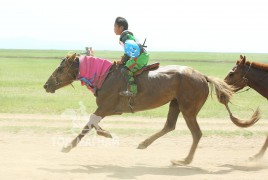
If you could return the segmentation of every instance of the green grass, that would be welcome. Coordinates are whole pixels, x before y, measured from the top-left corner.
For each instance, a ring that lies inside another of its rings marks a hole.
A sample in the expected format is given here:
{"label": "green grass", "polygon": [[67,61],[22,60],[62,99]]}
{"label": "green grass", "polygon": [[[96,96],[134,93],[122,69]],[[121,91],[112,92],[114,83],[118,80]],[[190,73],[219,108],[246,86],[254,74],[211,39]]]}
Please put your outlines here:
{"label": "green grass", "polygon": [[[0,50],[0,113],[23,113],[46,114],[61,114],[67,109],[80,109],[79,101],[86,106],[87,113],[93,113],[96,108],[95,98],[91,92],[90,92],[78,82],[73,83],[75,90],[70,86],[60,89],[54,94],[50,94],[46,93],[42,86],[60,62],[59,58],[64,56],[70,51],[42,50]],[[174,64],[190,66],[196,69],[206,75],[224,78],[228,72],[234,65],[239,56],[239,53],[201,53],[179,52],[151,52],[151,63],[157,61],[164,65]],[[234,115],[241,117],[248,118],[252,113],[251,109],[260,106],[264,118],[268,118],[267,104],[267,100],[251,89],[250,91],[236,95],[232,102],[240,106],[230,105]],[[211,100],[210,96],[199,114],[199,117],[206,118],[227,118],[228,114],[224,106],[219,103],[215,97]],[[168,110],[168,104],[157,109],[135,113],[134,116],[156,117],[165,117]],[[111,59],[118,59],[122,52],[102,51],[95,51],[96,56]],[[268,62],[268,54],[246,54],[249,60],[254,59],[258,61]],[[133,116],[132,114],[125,114],[125,116]],[[20,58],[14,58],[15,55]],[[43,57],[52,57],[48,59]],[[208,62],[199,62],[204,60]]]}
{"label": "green grass", "polygon": [[[165,60],[174,61],[211,61],[215,62],[220,61],[234,62],[239,59],[240,54],[245,55],[248,60],[262,62],[268,62],[268,54],[262,53],[245,53],[247,54],[239,53],[228,53],[206,52],[156,52],[152,51],[154,52],[150,52],[150,59],[153,61],[167,61]],[[37,57],[41,57],[60,58],[64,57],[68,53],[80,53],[84,51],[83,49],[79,50],[25,50],[17,49],[19,50],[4,49],[0,49],[0,57],[33,57],[31,58]],[[96,56],[108,59],[119,59],[122,54],[122,51],[95,51],[95,56]]]}
{"label": "green grass", "polygon": [[[241,53],[226,53],[206,52],[160,52],[152,52],[151,55],[151,59],[171,60],[188,61],[210,61],[217,62],[221,61],[226,62],[234,62],[239,59]],[[245,54],[241,54],[246,56],[248,60],[257,61],[267,62],[268,60],[268,54],[260,54],[252,53],[249,53]]]}

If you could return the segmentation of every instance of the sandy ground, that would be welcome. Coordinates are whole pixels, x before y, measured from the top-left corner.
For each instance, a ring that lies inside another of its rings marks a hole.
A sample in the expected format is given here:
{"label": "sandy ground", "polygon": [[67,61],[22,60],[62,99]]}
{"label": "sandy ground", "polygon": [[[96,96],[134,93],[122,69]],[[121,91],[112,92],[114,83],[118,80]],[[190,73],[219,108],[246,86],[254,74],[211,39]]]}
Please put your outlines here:
{"label": "sandy ground", "polygon": [[[98,137],[93,133],[86,137],[84,141],[77,147],[67,154],[60,152],[62,145],[76,135],[74,134],[62,134],[57,131],[50,133],[43,131],[39,133],[35,131],[22,131],[15,132],[11,128],[17,125],[25,127],[32,127],[32,123],[36,125],[33,129],[37,126],[70,126],[69,121],[62,121],[53,116],[33,115],[16,115],[0,114],[0,126],[4,127],[0,133],[0,179],[6,180],[13,179],[32,179],[36,180],[43,179],[120,179],[208,179],[267,179],[268,175],[268,156],[267,152],[262,161],[254,162],[249,161],[248,158],[259,150],[265,139],[265,136],[254,136],[246,138],[242,136],[227,137],[225,136],[213,136],[202,137],[193,161],[189,166],[172,166],[170,160],[176,160],[184,158],[188,152],[192,141],[191,136],[187,134],[181,135],[167,135],[159,139],[145,150],[140,150],[136,148],[140,142],[148,137],[148,135],[140,135],[128,133],[118,134],[113,134],[115,139],[106,139],[102,137]],[[129,123],[121,124],[115,121],[115,119],[111,118],[112,123],[107,123],[105,128],[110,130],[115,126],[118,128],[140,128],[141,126],[159,130],[165,119],[149,119],[153,122],[140,123],[140,117],[138,122],[134,123],[135,118],[130,118]],[[202,123],[203,129],[214,129],[215,127],[234,128],[234,125],[230,126],[224,126],[230,121],[218,121],[218,123],[212,124],[203,119]],[[182,121],[176,131],[187,129]],[[268,128],[268,123],[260,124],[260,128]],[[42,122],[44,118],[46,121]]]}

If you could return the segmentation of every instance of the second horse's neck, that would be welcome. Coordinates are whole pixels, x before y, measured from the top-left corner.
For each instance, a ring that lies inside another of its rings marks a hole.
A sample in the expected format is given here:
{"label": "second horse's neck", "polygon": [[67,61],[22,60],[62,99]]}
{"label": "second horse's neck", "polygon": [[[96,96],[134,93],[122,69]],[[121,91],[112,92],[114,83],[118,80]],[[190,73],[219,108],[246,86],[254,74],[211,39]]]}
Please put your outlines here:
{"label": "second horse's neck", "polygon": [[259,93],[266,98],[268,98],[268,72],[254,68],[252,68],[246,77],[248,80],[248,86],[252,88],[258,92]]}

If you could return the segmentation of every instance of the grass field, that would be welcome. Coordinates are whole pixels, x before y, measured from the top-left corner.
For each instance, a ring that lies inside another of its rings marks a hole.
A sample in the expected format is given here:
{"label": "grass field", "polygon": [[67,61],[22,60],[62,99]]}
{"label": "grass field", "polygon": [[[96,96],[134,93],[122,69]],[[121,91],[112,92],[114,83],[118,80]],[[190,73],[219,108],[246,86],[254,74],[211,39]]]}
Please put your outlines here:
{"label": "grass field", "polygon": [[[69,52],[79,52],[81,51],[55,50],[0,50],[0,103],[0,113],[60,114],[67,109],[80,109],[79,102],[86,106],[86,112],[91,113],[96,109],[95,98],[85,87],[80,86],[80,82],[73,83],[75,89],[69,86],[59,90],[54,94],[50,94],[46,93],[42,86],[50,75],[58,65],[61,57],[63,57]],[[207,53],[175,52],[151,52],[151,58],[150,62],[159,62],[163,65],[173,64],[190,66],[196,69],[206,75],[224,78],[228,72],[234,65],[236,61],[239,57],[239,53]],[[262,112],[263,118],[268,118],[268,105],[267,100],[258,94],[253,90],[236,95],[233,100],[234,105],[230,106],[234,114],[247,118],[252,112],[251,108],[254,109],[259,106]],[[200,112],[199,117],[206,118],[225,118],[229,116],[223,105],[220,105],[214,96],[213,100],[209,97],[205,105]],[[156,117],[165,117],[167,113],[167,105],[150,111],[135,113],[135,116]],[[113,60],[119,58],[122,52],[102,51],[96,51],[94,55]],[[245,54],[249,60],[261,62],[268,62],[268,54]],[[124,116],[131,116],[131,114],[127,114]]]}

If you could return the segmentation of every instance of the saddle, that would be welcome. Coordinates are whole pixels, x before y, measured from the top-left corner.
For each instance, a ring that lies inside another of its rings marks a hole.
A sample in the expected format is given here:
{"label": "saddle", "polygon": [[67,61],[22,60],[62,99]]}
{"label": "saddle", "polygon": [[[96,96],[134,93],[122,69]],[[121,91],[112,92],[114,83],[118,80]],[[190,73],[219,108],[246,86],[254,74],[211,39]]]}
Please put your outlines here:
{"label": "saddle", "polygon": [[138,76],[139,75],[145,71],[151,71],[155,70],[159,68],[160,63],[155,63],[145,66],[139,70],[134,73],[134,76]]}

